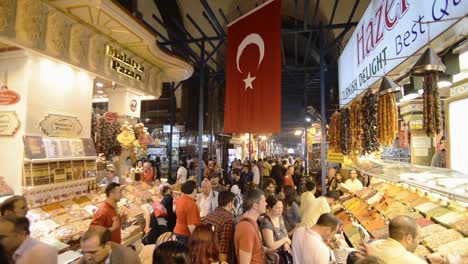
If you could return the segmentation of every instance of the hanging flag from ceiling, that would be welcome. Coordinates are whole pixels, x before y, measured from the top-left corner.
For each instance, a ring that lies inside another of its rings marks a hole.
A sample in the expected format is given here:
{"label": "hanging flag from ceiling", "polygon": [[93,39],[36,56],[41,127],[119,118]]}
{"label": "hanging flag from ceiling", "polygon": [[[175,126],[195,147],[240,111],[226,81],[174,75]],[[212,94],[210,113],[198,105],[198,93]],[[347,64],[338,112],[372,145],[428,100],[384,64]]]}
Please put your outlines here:
{"label": "hanging flag from ceiling", "polygon": [[226,68],[226,88],[224,122],[224,132],[229,133],[279,133],[281,129],[281,9],[281,0],[272,0],[265,3],[228,25],[227,63]]}

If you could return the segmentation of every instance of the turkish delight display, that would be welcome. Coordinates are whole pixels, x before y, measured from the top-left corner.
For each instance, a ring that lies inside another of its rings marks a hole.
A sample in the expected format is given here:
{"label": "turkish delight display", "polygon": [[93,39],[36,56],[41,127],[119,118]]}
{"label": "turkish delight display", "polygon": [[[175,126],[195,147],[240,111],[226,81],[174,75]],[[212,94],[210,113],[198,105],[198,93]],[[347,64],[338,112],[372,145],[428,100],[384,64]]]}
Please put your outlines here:
{"label": "turkish delight display", "polygon": [[466,219],[459,221],[454,224],[454,227],[462,233],[463,235],[468,236],[468,218],[464,218]]}
{"label": "turkish delight display", "polygon": [[426,245],[433,250],[435,250],[440,246],[456,240],[462,239],[463,237],[458,231],[451,229],[446,229],[446,230],[439,232],[432,233],[431,235],[425,237],[423,240]]}
{"label": "turkish delight display", "polygon": [[440,246],[435,250],[438,252],[444,254],[448,254],[459,255],[464,257],[468,257],[468,238],[462,238],[448,243]]}
{"label": "turkish delight display", "polygon": [[438,207],[441,207],[441,205],[431,202],[427,202],[429,203],[424,203],[416,206],[414,207],[417,211],[418,210],[423,213],[426,213]]}
{"label": "turkish delight display", "polygon": [[421,229],[421,239],[424,239],[429,236],[433,234],[434,233],[440,233],[446,231],[444,230],[448,230],[446,228],[438,224],[433,224],[431,225],[426,226],[422,228]]}

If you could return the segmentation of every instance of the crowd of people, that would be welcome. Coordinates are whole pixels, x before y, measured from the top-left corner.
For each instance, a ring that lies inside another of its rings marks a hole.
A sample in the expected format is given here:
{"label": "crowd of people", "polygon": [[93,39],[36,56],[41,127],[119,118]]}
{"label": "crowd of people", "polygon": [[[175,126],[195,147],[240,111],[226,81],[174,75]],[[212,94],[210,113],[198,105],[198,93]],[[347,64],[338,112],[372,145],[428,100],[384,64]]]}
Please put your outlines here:
{"label": "crowd of people", "polygon": [[[105,188],[106,199],[94,215],[90,228],[82,235],[80,242],[82,257],[73,263],[100,263],[104,264],[133,263],[188,263],[192,264],[233,263],[299,263],[327,264],[335,261],[332,249],[340,246],[335,237],[340,228],[340,220],[332,214],[332,208],[339,200],[342,192],[355,192],[361,190],[366,184],[354,170],[346,172],[349,179],[345,180],[336,172],[336,168],[330,168],[325,195],[317,197],[317,182],[305,178],[301,160],[293,163],[286,159],[260,159],[252,162],[235,160],[230,166],[227,175],[221,174],[221,166],[214,160],[208,161],[201,177],[189,174],[186,161],[180,160],[176,184],[161,183],[148,164],[145,173],[153,173],[153,177],[145,175],[140,179],[157,188],[159,195],[155,197],[146,197],[142,206],[145,218],[143,248],[138,252],[121,244],[121,229],[126,216],[118,212],[117,205],[122,196],[121,187],[110,169]],[[54,248],[31,237],[29,233],[29,221],[26,217],[28,209],[26,199],[21,196],[12,196],[0,206],[2,217],[0,221],[0,263],[30,263],[57,264],[57,253]],[[364,244],[358,254],[349,254],[348,263],[445,263],[444,255],[432,254],[423,260],[412,253],[419,243],[419,227],[413,219],[400,215],[389,222],[389,239]],[[177,184],[181,192],[173,190]]]}

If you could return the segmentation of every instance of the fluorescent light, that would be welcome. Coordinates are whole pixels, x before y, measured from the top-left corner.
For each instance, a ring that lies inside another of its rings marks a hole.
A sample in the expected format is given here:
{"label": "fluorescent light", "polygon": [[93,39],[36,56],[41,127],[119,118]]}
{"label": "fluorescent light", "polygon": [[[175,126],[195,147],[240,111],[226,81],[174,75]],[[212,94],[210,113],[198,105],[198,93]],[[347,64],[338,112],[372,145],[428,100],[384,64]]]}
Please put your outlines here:
{"label": "fluorescent light", "polygon": [[102,88],[104,86],[102,82],[96,82],[96,86]]}
{"label": "fluorescent light", "polygon": [[410,93],[410,94],[404,96],[400,101],[401,102],[403,102],[410,101],[419,97],[419,94],[414,93]]}
{"label": "fluorescent light", "polygon": [[92,102],[95,103],[102,103],[107,102],[110,100],[107,98],[103,98],[105,97],[95,98],[97,97],[93,98]]}
{"label": "fluorescent light", "polygon": [[452,82],[444,80],[443,81],[439,81],[438,84],[438,88],[443,88],[448,87],[452,85]]}
{"label": "fluorescent light", "polygon": [[97,90],[97,93],[101,94],[105,93],[101,90]]}

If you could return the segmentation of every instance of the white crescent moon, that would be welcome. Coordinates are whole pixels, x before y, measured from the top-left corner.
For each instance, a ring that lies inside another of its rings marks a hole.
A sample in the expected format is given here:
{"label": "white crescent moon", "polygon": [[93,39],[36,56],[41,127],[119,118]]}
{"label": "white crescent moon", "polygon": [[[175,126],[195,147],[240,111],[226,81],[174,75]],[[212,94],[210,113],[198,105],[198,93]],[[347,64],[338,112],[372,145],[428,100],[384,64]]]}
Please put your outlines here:
{"label": "white crescent moon", "polygon": [[238,47],[237,54],[236,58],[237,68],[240,73],[242,73],[242,71],[240,68],[239,63],[240,57],[244,50],[246,46],[250,44],[254,44],[258,46],[260,55],[258,64],[257,68],[257,70],[260,65],[264,57],[264,51],[265,47],[264,46],[264,42],[261,36],[255,33],[253,33],[246,36],[239,45]]}

